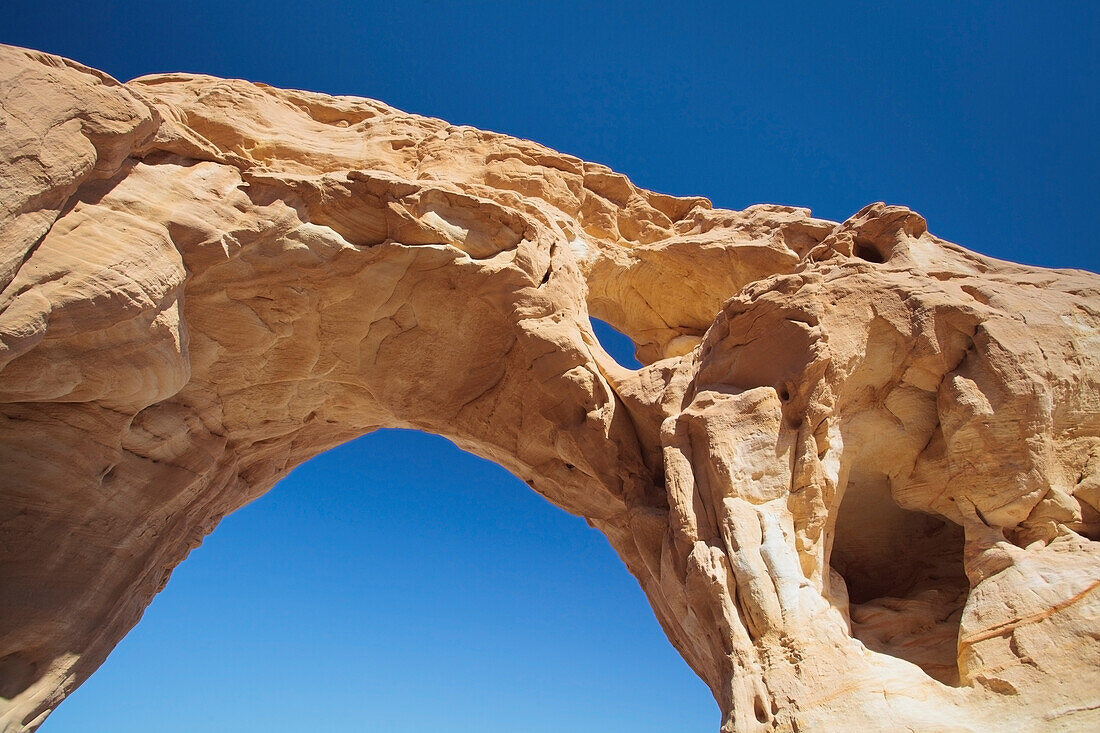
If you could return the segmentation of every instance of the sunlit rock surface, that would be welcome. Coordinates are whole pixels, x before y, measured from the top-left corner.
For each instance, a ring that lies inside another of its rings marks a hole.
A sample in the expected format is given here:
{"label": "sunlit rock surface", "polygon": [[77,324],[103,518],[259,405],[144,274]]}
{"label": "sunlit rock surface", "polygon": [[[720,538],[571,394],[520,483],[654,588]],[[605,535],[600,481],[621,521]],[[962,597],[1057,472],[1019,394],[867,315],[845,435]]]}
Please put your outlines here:
{"label": "sunlit rock surface", "polygon": [[[767,205],[736,212],[638,189],[619,173],[521,140],[400,112],[376,101],[301,92],[195,75],[152,75],[126,84],[56,56],[0,49],[0,492],[0,730],[31,730],[105,659],[185,556],[224,516],[265,492],[297,463],[380,426],[425,429],[506,467],[546,498],[602,530],[640,584],[672,643],[714,692],[726,730],[1087,730],[1100,722],[1100,277],[1079,271],[1032,269],[982,257],[930,235],[922,217],[902,207],[873,204],[841,224],[813,218],[806,209]],[[643,369],[618,367],[595,340],[590,314],[631,336]]]}

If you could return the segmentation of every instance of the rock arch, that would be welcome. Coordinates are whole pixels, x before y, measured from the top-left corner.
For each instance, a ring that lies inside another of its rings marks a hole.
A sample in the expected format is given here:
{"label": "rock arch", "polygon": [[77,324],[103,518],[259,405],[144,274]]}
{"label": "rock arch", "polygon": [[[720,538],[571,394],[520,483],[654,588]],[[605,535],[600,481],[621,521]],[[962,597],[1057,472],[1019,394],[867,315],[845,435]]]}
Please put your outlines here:
{"label": "rock arch", "polygon": [[[227,514],[265,491],[298,462],[379,426],[431,431],[508,468],[546,498],[604,532],[646,594],[669,639],[715,694],[727,731],[907,726],[972,730],[1081,726],[1097,723],[1100,490],[1100,280],[1088,273],[1032,269],[984,258],[930,235],[922,218],[903,207],[872,204],[841,225],[812,218],[806,209],[766,205],[738,212],[638,189],[620,174],[528,142],[399,112],[380,103],[192,75],[148,76],[125,85],[65,59],[4,47],[0,268],[0,458],[3,470],[0,689],[4,730],[31,730],[106,657],[190,549]],[[602,351],[588,316],[605,320],[635,340],[642,369],[626,370]],[[898,555],[899,577],[885,578],[884,547]]]}

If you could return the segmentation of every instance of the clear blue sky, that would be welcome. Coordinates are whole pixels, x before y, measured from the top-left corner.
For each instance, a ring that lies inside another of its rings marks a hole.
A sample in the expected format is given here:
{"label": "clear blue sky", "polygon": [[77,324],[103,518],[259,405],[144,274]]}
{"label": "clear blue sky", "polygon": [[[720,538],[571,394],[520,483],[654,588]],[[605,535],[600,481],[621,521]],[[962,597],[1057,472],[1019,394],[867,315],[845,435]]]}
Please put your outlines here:
{"label": "clear blue sky", "polygon": [[[1041,265],[1100,270],[1096,233],[1100,133],[1100,14],[1095,3],[936,2],[812,3],[633,3],[254,2],[60,2],[8,3],[0,40],[65,55],[125,79],[146,73],[181,70],[252,79],[280,86],[373,97],[409,111],[525,137],[624,172],[642,186],[669,193],[707,196],[724,208],[769,201],[810,206],[818,216],[841,220],[873,200],[907,204],[927,217],[932,232],[986,254]],[[707,691],[668,645],[636,585],[599,534],[548,504],[506,473],[429,436],[386,431],[345,446],[302,466],[271,493],[228,519],[178,570],[137,627],[103,666],[43,727],[45,733],[232,731],[708,732],[717,729],[718,713]]]}

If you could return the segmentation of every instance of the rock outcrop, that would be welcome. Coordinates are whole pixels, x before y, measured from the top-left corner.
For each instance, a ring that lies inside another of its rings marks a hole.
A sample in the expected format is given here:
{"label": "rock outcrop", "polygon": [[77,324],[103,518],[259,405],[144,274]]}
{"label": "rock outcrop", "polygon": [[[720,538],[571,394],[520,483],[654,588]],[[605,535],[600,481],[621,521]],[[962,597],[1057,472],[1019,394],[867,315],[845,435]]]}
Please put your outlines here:
{"label": "rock outcrop", "polygon": [[[97,71],[45,54],[0,49],[0,493],[0,730],[30,731],[104,660],[185,556],[223,517],[266,491],[300,461],[382,426],[434,432],[510,470],[550,501],[601,529],[640,584],[671,641],[714,693],[726,731],[892,729],[989,731],[1097,729],[1100,718],[1100,276],[1029,268],[982,257],[930,235],[922,217],[902,207],[872,204],[841,224],[813,218],[805,208],[763,205],[736,212],[639,189],[622,175],[536,144],[404,113],[368,99],[327,96],[195,75],[158,75],[122,84]],[[642,369],[617,366],[592,334],[590,314],[633,338]]]}

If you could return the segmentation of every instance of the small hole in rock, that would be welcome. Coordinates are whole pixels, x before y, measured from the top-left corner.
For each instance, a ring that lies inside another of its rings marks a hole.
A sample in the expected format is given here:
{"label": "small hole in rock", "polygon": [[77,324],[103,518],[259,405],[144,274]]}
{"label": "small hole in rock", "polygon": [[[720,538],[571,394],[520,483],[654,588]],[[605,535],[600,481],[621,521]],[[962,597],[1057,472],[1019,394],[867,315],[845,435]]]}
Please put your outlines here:
{"label": "small hole in rock", "polygon": [[878,248],[866,241],[856,240],[853,250],[853,254],[859,258],[872,263],[881,263],[885,262],[885,258]]}
{"label": "small hole in rock", "polygon": [[764,705],[764,702],[759,695],[754,698],[754,713],[756,718],[759,723],[766,723],[768,720],[768,715]]}

